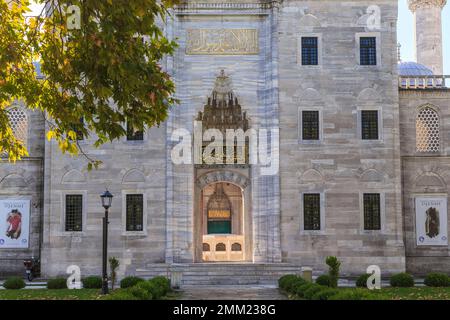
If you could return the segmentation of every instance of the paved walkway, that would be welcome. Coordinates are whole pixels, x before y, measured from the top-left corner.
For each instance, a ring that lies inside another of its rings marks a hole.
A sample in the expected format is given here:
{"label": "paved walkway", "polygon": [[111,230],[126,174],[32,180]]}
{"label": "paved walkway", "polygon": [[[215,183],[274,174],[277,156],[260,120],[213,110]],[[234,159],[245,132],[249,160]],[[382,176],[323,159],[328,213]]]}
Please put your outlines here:
{"label": "paved walkway", "polygon": [[285,300],[288,298],[280,293],[278,289],[274,286],[267,286],[257,285],[253,286],[249,285],[232,285],[228,286],[224,285],[210,286],[184,286],[180,289],[181,293],[180,299],[191,300]]}

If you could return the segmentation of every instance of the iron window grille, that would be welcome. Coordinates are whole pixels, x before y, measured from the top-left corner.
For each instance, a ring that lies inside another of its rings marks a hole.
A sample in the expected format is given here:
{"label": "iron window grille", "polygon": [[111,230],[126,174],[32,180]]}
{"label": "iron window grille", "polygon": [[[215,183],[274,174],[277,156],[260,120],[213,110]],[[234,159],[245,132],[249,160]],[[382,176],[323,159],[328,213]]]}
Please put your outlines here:
{"label": "iron window grille", "polygon": [[378,111],[374,110],[365,110],[361,111],[361,128],[362,132],[361,136],[363,140],[378,140],[379,138],[379,132],[378,115]]}
{"label": "iron window grille", "polygon": [[143,194],[127,194],[126,197],[126,231],[143,231]]}
{"label": "iron window grille", "polygon": [[140,141],[144,140],[144,131],[139,130],[135,130],[131,125],[127,123],[127,141]]}
{"label": "iron window grille", "polygon": [[70,232],[82,232],[82,225],[83,203],[83,195],[66,195],[65,208],[65,231]]}
{"label": "iron window grille", "polygon": [[303,194],[304,216],[304,230],[320,230],[321,225],[320,216],[320,194]]}
{"label": "iron window grille", "polygon": [[303,37],[301,38],[302,48],[302,65],[318,65],[318,38],[316,37]]}
{"label": "iron window grille", "polygon": [[376,42],[376,38],[374,37],[361,37],[360,40],[360,64],[363,65],[377,65],[377,59]]}
{"label": "iron window grille", "polygon": [[319,140],[319,111],[302,111],[302,139],[305,140]]}
{"label": "iron window grille", "polygon": [[364,230],[381,230],[380,213],[380,194],[376,193],[368,193],[364,195],[364,200],[363,198],[364,206]]}

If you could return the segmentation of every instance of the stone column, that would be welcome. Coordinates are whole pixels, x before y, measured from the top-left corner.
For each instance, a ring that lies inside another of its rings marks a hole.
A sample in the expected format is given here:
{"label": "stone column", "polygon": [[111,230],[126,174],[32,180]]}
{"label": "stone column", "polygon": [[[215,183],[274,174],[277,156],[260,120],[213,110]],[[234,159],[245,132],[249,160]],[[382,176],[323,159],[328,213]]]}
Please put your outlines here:
{"label": "stone column", "polygon": [[443,69],[442,36],[442,21],[441,17],[443,8],[448,0],[409,0],[408,2],[410,10],[414,13],[416,53],[416,58],[417,62],[431,68],[435,75],[443,75]]}

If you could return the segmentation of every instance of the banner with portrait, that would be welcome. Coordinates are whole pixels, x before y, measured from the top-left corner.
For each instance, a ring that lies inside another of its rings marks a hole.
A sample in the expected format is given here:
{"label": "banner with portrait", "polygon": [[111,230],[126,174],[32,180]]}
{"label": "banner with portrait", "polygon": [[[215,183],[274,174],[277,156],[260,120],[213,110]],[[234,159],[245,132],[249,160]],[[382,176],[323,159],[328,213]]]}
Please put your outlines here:
{"label": "banner with portrait", "polygon": [[418,246],[448,246],[448,238],[447,227],[448,223],[447,216],[447,197],[419,197],[415,199],[416,221],[416,237]]}
{"label": "banner with portrait", "polygon": [[8,199],[6,200],[0,200],[0,249],[29,248],[29,236],[30,214],[30,200],[20,200]]}

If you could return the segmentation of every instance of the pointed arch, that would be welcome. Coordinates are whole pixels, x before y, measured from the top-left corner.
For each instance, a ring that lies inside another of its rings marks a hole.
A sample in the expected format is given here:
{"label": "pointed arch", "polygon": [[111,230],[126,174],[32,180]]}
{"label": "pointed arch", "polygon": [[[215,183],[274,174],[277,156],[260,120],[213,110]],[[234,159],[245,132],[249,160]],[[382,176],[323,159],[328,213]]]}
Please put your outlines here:
{"label": "pointed arch", "polygon": [[72,169],[67,172],[66,172],[62,178],[61,183],[64,184],[80,183],[84,183],[87,181],[86,178],[83,173],[76,169]]}
{"label": "pointed arch", "polygon": [[140,170],[135,168],[126,172],[122,180],[122,183],[136,183],[145,182],[146,180],[145,174]]}
{"label": "pointed arch", "polygon": [[4,177],[0,182],[0,188],[27,188],[29,184],[28,184],[26,180],[22,175],[15,173],[11,173]]}

